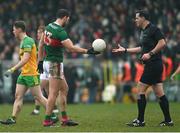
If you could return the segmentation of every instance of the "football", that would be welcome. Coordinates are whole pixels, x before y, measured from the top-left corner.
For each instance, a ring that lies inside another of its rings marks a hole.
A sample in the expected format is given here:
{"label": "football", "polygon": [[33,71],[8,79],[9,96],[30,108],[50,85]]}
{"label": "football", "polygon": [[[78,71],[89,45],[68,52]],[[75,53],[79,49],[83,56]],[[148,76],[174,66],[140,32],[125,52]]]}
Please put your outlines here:
{"label": "football", "polygon": [[92,44],[93,49],[94,47],[94,51],[96,51],[101,52],[105,50],[106,46],[106,44],[104,40],[102,39],[95,39]]}

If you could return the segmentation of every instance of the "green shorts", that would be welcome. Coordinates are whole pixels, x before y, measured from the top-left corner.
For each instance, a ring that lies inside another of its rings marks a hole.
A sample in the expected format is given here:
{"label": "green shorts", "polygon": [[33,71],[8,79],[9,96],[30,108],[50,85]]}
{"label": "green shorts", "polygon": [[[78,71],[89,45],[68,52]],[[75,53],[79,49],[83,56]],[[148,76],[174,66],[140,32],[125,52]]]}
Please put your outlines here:
{"label": "green shorts", "polygon": [[18,79],[17,80],[17,84],[20,84],[24,85],[29,88],[29,87],[33,87],[39,85],[40,83],[40,76],[39,75],[33,76],[25,76],[19,75]]}

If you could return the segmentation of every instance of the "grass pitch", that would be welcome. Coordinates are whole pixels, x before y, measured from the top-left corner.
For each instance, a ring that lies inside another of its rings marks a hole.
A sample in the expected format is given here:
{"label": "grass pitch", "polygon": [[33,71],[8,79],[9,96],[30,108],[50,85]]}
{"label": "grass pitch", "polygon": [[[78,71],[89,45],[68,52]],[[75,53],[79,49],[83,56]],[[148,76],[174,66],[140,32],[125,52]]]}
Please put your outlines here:
{"label": "grass pitch", "polygon": [[[163,116],[158,103],[148,103],[147,105],[145,119],[146,123],[146,127],[129,127],[124,124],[134,119],[137,115],[137,109],[136,104],[92,104],[86,105],[82,104],[76,105],[68,105],[68,113],[70,117],[74,120],[79,122],[79,125],[75,127],[64,127],[60,126],[60,123],[57,123],[55,127],[43,127],[42,122],[44,118],[44,110],[41,106],[41,114],[37,116],[31,116],[30,114],[33,109],[34,105],[32,104],[24,104],[24,105],[20,114],[17,121],[17,124],[13,125],[4,125],[0,124],[0,131],[3,132],[149,132],[154,132],[152,131],[161,132],[180,132],[180,103],[170,103],[171,114],[175,125],[174,127],[159,127],[157,124],[163,120]],[[12,105],[4,105],[0,105],[0,119],[5,119],[11,115]]]}

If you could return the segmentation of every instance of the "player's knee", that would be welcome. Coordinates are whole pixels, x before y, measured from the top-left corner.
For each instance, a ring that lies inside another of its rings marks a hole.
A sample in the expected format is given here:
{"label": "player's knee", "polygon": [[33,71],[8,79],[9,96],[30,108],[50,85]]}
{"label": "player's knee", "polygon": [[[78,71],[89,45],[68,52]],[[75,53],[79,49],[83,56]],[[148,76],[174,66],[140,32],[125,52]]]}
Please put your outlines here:
{"label": "player's knee", "polygon": [[18,93],[15,94],[15,98],[16,100],[20,100],[24,97]]}
{"label": "player's knee", "polygon": [[54,92],[49,93],[49,96],[47,97],[55,97],[56,98],[59,94],[59,93],[54,91]]}
{"label": "player's knee", "polygon": [[56,101],[57,95],[52,96],[54,95],[49,95],[48,97],[48,101],[54,101],[52,102]]}
{"label": "player's knee", "polygon": [[68,93],[69,88],[68,87],[64,87],[66,88],[63,88],[60,90],[61,94],[65,95],[69,94]]}
{"label": "player's knee", "polygon": [[164,92],[158,91],[156,91],[155,94],[157,97],[160,97],[164,95]]}

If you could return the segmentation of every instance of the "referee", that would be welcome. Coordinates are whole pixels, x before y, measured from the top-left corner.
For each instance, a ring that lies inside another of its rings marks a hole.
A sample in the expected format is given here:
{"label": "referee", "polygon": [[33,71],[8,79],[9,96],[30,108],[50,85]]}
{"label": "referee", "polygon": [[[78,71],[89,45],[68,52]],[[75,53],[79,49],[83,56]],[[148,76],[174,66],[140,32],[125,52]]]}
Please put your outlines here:
{"label": "referee", "polygon": [[141,127],[145,126],[144,116],[146,105],[146,100],[145,93],[148,87],[151,86],[159,99],[159,104],[163,113],[164,117],[164,120],[158,125],[163,126],[173,126],[174,124],[170,116],[169,109],[169,104],[163,90],[162,78],[163,66],[161,56],[161,51],[165,46],[166,44],[164,36],[160,30],[159,28],[158,28],[149,21],[149,16],[147,12],[142,10],[140,10],[136,12],[135,21],[136,26],[141,29],[140,38],[140,46],[133,48],[125,48],[119,45],[117,49],[113,49],[112,52],[136,53],[140,53],[142,54],[141,59],[143,61],[144,65],[144,71],[139,82],[137,86],[138,90],[138,97],[137,101],[138,111],[138,116],[136,119],[129,123],[127,123],[128,126],[137,127]]}

